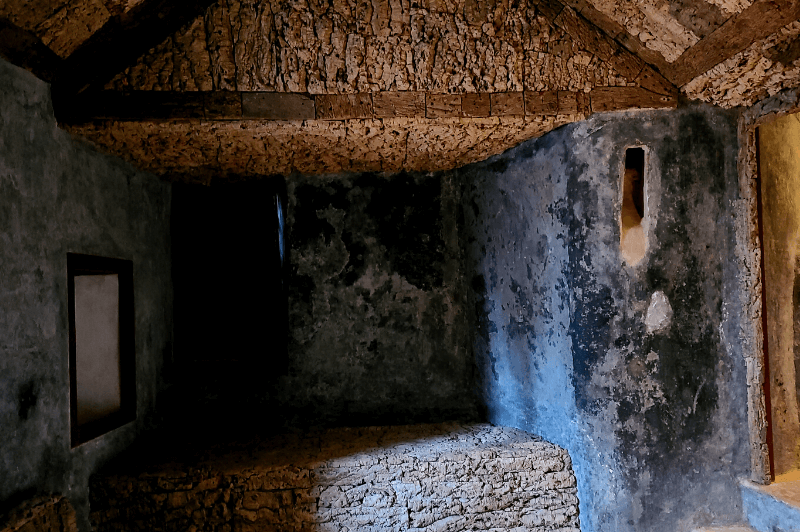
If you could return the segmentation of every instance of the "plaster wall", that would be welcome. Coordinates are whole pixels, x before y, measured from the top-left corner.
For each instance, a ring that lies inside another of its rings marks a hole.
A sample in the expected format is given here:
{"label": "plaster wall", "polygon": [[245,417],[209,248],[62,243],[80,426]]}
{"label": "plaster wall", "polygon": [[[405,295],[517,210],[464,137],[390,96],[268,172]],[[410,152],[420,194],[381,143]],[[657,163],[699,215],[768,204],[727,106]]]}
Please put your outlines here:
{"label": "plaster wall", "polygon": [[[747,329],[743,267],[736,251],[741,205],[737,169],[737,114],[708,107],[690,107],[671,112],[646,112],[597,115],[516,147],[502,155],[459,171],[463,184],[465,265],[473,292],[469,303],[481,400],[489,422],[526,429],[568,449],[578,479],[582,531],[672,531],[740,521],[743,508],[736,479],[750,471],[747,387],[743,333]],[[637,266],[625,266],[620,250],[619,215],[625,147],[644,145],[648,153],[645,171],[647,254]]]}
{"label": "plaster wall", "polygon": [[[96,468],[129,444],[147,426],[159,388],[162,359],[171,349],[172,322],[169,236],[170,186],[110,156],[102,155],[57,128],[47,85],[26,72],[0,60],[0,310],[0,503],[3,511],[38,494],[54,493],[66,496],[76,507],[79,530],[88,531],[88,477]],[[67,281],[67,251],[133,260],[138,420],[75,448],[70,448]]]}
{"label": "plaster wall", "polygon": [[289,329],[288,370],[277,385],[278,405],[297,423],[391,424],[475,418],[475,403],[471,392],[473,369],[464,308],[466,293],[462,278],[458,235],[459,189],[452,176],[437,174],[398,174],[387,176],[379,174],[287,178],[287,214]]}
{"label": "plaster wall", "polygon": [[798,414],[795,361],[795,286],[797,274],[798,242],[800,235],[800,161],[797,157],[800,146],[800,122],[794,113],[759,126],[759,163],[762,192],[762,212],[767,325],[770,395],[774,458],[774,475],[780,475],[800,467],[800,418]]}

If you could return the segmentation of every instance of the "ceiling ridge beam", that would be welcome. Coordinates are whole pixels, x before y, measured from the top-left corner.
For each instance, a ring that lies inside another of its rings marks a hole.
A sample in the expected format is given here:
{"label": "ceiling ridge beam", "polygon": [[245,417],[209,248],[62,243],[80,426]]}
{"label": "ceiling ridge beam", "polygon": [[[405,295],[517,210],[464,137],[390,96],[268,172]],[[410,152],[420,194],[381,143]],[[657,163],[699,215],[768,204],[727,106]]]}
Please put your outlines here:
{"label": "ceiling ridge beam", "polygon": [[567,5],[563,4],[558,0],[542,0],[538,5],[539,12],[555,26],[564,31],[583,46],[585,50],[611,65],[629,82],[653,92],[666,95],[672,95],[678,93],[678,88],[659,71],[668,68],[666,61],[655,61],[655,55],[636,53],[628,48],[634,46],[635,40],[620,26],[582,0],[568,0]]}
{"label": "ceiling ridge beam", "polygon": [[800,0],[757,0],[740,13],[730,18],[713,32],[685,51],[671,66],[668,76],[673,83],[680,87],[747,48],[753,43],[767,37],[786,25],[800,18]]}
{"label": "ceiling ridge beam", "polygon": [[67,96],[103,86],[115,76],[134,64],[143,55],[166,40],[182,27],[204,13],[216,0],[144,0],[127,12],[110,18],[104,25],[65,59],[54,83],[54,92]]}
{"label": "ceiling ridge beam", "polygon": [[386,91],[373,93],[329,94],[218,91],[202,92],[142,91],[122,92],[110,90],[94,91],[61,101],[56,110],[57,119],[63,123],[76,124],[107,120],[128,121],[172,121],[176,120],[215,121],[254,120],[297,121],[312,120],[335,121],[356,119],[423,118],[431,119],[460,118],[538,117],[564,115],[580,115],[587,117],[596,112],[649,108],[673,108],[677,106],[677,96],[660,94],[642,87],[627,86],[623,87],[597,87],[589,91],[566,91],[562,90],[451,94],[410,91]]}
{"label": "ceiling ridge beam", "polygon": [[50,83],[54,81],[58,73],[62,68],[63,60],[48,47],[42,41],[37,35],[30,31],[20,28],[5,18],[0,18],[0,55],[12,63],[31,72],[40,79]]}

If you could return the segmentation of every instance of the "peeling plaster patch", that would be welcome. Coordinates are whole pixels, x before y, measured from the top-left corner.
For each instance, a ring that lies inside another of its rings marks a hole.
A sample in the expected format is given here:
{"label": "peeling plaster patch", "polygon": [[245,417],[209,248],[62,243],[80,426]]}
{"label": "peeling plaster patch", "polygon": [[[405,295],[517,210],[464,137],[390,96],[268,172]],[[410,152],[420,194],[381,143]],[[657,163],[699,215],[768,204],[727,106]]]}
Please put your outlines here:
{"label": "peeling plaster patch", "polygon": [[672,308],[666,295],[661,291],[655,291],[651,297],[650,303],[648,307],[645,322],[648,334],[652,334],[658,332],[666,331],[671,324],[673,312]]}

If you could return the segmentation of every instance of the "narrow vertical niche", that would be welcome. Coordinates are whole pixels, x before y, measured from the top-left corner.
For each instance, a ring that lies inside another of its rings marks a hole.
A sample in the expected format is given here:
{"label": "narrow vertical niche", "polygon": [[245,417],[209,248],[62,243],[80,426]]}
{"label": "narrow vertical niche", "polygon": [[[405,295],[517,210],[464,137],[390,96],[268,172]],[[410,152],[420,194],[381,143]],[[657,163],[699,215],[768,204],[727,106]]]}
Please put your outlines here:
{"label": "narrow vertical niche", "polygon": [[645,178],[645,150],[641,147],[626,148],[625,159],[625,166],[622,178],[622,201],[620,219],[621,228],[620,237],[621,253],[626,263],[632,266],[638,264],[645,255],[647,242],[644,228],[645,212],[644,190]]}

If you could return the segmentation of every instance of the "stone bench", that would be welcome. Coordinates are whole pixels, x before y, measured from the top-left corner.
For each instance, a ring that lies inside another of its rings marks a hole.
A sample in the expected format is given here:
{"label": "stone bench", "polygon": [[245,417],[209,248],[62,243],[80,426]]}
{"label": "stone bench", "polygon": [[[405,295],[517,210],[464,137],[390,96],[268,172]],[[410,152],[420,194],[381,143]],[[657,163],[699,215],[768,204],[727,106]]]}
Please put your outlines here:
{"label": "stone bench", "polygon": [[370,531],[403,530],[414,531],[515,530],[579,532],[576,483],[567,451],[520,430],[484,425],[435,424],[411,426],[340,429],[252,440],[245,444],[210,449],[198,456],[111,467],[91,479],[91,517],[96,531],[209,531],[230,532],[281,531]]}

